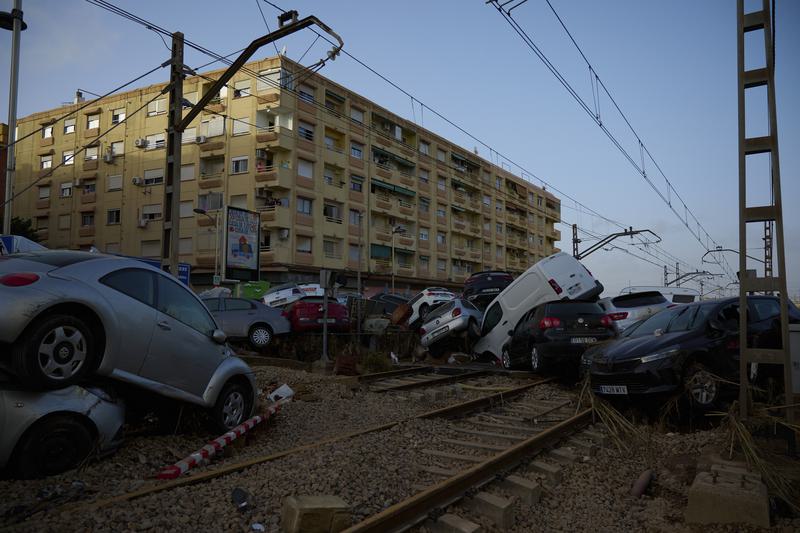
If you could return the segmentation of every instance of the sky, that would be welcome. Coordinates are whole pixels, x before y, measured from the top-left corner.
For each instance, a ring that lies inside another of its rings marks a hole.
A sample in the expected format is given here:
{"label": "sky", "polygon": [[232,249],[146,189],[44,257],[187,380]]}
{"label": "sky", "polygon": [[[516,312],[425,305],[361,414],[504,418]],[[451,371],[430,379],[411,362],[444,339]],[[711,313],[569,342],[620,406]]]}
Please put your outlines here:
{"label": "sky", "polygon": [[[700,262],[707,245],[697,240],[493,7],[480,0],[329,1],[279,0],[278,6],[321,19],[343,37],[345,50],[414,96],[407,96],[347,56],[328,63],[320,73],[392,111],[498,163],[497,152],[525,169],[528,180],[550,184],[562,201],[562,219],[602,236],[620,230],[586,211],[584,206],[626,226],[654,231],[662,240],[659,247],[694,269],[721,272],[719,265]],[[725,248],[738,248],[738,129],[735,1],[550,0],[552,4],[656,162],[714,242]],[[22,35],[18,117],[71,101],[77,88],[101,94],[159,65],[170,55],[156,33],[81,0],[22,0],[28,29]],[[776,92],[789,295],[800,296],[800,212],[793,207],[800,197],[800,61],[800,1],[776,0]],[[269,27],[275,30],[278,10],[259,0],[208,1],[204,0],[111,0],[118,5],[170,31],[182,31],[187,39],[226,55],[268,32],[258,8],[259,1]],[[544,0],[529,0],[512,12],[515,19],[582,98],[593,105],[590,71]],[[674,278],[674,262],[650,246],[643,251],[626,238],[613,243],[619,248],[594,252],[583,261],[612,295],[628,285],[662,285],[665,262]],[[291,58],[310,64],[326,53],[329,46],[305,30],[276,44]],[[639,164],[639,145],[604,94],[598,104],[602,121]],[[747,135],[762,135],[767,131],[765,90],[748,95]],[[0,121],[6,122],[11,33],[0,33]],[[748,168],[762,179],[748,191],[749,205],[758,205],[769,198],[763,157]],[[747,67],[757,66],[764,51],[757,38],[747,38]],[[760,226],[749,232],[748,254],[763,257]],[[665,181],[650,160],[644,163],[649,178],[664,195]],[[196,68],[212,59],[187,49],[185,64]],[[161,69],[132,87],[168,80],[168,69]],[[571,227],[561,223],[561,249],[571,251]],[[733,273],[739,268],[737,254],[724,253]],[[480,143],[435,116],[434,110],[476,138]],[[706,279],[706,287],[731,282],[727,276]],[[0,10],[11,10],[12,0],[0,0]],[[275,48],[268,46],[256,56],[275,55]],[[746,0],[747,11],[755,9],[761,1]],[[519,175],[520,169],[504,160],[503,164]],[[684,211],[672,193],[672,204]]]}

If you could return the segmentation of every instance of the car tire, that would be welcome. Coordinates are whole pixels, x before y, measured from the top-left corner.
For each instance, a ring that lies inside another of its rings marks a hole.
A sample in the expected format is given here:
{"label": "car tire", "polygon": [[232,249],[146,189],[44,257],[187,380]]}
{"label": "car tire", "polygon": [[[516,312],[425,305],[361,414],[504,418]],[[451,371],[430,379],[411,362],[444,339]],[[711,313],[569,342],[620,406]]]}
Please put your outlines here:
{"label": "car tire", "polygon": [[250,329],[248,336],[248,340],[250,345],[254,350],[259,351],[267,347],[273,341],[273,331],[267,324],[255,324]]}
{"label": "car tire", "polygon": [[236,381],[229,381],[223,388],[218,397],[214,406],[210,411],[210,423],[213,430],[223,433],[227,432],[234,428],[248,419],[251,414],[252,410],[253,395],[250,386]]}
{"label": "car tire", "polygon": [[468,335],[472,340],[477,339],[480,335],[480,327],[474,319],[470,319],[468,325],[467,331]]}
{"label": "car tire", "polygon": [[720,396],[720,382],[705,366],[699,363],[693,363],[686,372],[685,385],[689,400],[694,407],[703,410],[709,410],[715,408]]}
{"label": "car tire", "polygon": [[13,476],[23,479],[30,479],[58,474],[79,466],[91,453],[95,443],[95,439],[89,427],[74,416],[61,413],[50,416],[39,421],[29,428],[17,444],[10,463]]}
{"label": "car tire", "polygon": [[513,365],[511,364],[510,355],[507,347],[503,347],[501,358],[501,363],[504,369],[509,370],[513,369]]}
{"label": "car tire", "polygon": [[531,355],[530,360],[531,366],[531,370],[536,373],[542,373],[545,368],[545,361],[542,357],[536,345],[533,345],[531,349]]}
{"label": "car tire", "polygon": [[26,386],[37,389],[52,389],[64,387],[77,383],[97,366],[97,349],[93,332],[87,323],[79,317],[60,314],[53,314],[37,320],[29,326],[12,349],[12,370]]}

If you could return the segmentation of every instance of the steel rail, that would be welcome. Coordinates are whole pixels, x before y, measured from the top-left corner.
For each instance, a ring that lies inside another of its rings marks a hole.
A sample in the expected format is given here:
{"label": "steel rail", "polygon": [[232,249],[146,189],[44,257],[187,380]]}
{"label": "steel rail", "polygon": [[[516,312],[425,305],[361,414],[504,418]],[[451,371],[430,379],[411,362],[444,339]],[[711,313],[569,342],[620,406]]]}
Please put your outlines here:
{"label": "steel rail", "polygon": [[454,383],[466,379],[484,376],[491,372],[483,370],[481,371],[474,371],[448,375],[441,377],[423,380],[417,382],[394,385],[382,386],[378,383],[373,383],[377,387],[381,387],[378,389],[373,389],[373,392],[392,392],[445,384]]}
{"label": "steel rail", "polygon": [[484,461],[453,476],[448,479],[386,509],[347,529],[343,533],[392,532],[404,531],[425,520],[432,511],[448,506],[462,498],[464,494],[470,490],[494,480],[498,473],[516,466],[527,456],[546,447],[587,424],[591,419],[592,409],[585,409],[574,416],[531,437]]}

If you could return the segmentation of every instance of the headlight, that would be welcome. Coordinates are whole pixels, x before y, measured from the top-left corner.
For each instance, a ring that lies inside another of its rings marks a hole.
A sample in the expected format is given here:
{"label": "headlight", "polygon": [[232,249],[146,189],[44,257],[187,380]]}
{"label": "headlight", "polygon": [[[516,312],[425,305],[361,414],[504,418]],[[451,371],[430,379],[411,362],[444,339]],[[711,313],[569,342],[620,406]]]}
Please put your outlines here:
{"label": "headlight", "polygon": [[661,352],[657,352],[653,354],[641,357],[641,362],[644,363],[670,358],[676,355],[680,352],[680,348],[675,348],[667,350]]}

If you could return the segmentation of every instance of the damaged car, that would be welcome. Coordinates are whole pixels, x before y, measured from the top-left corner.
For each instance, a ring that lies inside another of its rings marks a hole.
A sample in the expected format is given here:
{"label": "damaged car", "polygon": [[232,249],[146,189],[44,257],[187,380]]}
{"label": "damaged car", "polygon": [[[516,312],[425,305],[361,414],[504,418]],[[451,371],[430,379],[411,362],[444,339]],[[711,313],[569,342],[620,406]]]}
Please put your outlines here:
{"label": "damaged car", "polygon": [[470,339],[476,339],[480,333],[479,325],[482,318],[482,312],[466,299],[457,298],[438,305],[429,312],[424,323],[419,331],[420,337],[420,344],[424,347],[428,347],[432,344],[452,335],[466,332]]}

